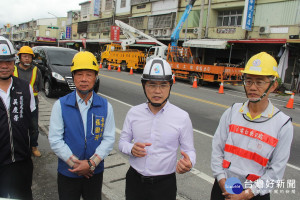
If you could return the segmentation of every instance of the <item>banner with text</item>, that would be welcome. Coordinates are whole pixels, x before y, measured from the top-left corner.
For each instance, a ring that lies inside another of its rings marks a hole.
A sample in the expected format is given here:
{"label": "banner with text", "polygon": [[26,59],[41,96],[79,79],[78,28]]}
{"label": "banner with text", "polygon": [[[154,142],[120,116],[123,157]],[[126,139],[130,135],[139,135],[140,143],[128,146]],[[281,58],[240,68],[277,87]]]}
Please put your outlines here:
{"label": "banner with text", "polygon": [[255,6],[255,0],[245,0],[245,5],[244,9],[243,18],[242,29],[244,29],[250,31],[252,30],[253,14]]}
{"label": "banner with text", "polygon": [[111,40],[115,41],[119,41],[120,37],[120,27],[118,26],[111,26]]}
{"label": "banner with text", "polygon": [[67,26],[66,29],[66,39],[71,39],[71,36],[72,30],[71,26]]}
{"label": "banner with text", "polygon": [[94,16],[99,16],[100,12],[99,14],[100,8],[100,0],[94,0]]}

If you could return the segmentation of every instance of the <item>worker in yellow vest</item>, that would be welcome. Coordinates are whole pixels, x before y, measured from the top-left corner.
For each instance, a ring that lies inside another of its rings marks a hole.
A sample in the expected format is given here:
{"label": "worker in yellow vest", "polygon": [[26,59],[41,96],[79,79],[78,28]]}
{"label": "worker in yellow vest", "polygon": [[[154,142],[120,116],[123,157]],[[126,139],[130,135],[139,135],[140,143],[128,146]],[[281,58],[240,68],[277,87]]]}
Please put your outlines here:
{"label": "worker in yellow vest", "polygon": [[33,113],[32,127],[30,130],[30,143],[32,150],[33,155],[37,157],[41,157],[41,154],[37,147],[38,145],[38,137],[39,133],[38,128],[38,92],[41,90],[42,86],[42,76],[40,70],[35,66],[32,63],[34,55],[33,50],[28,46],[23,46],[18,53],[19,58],[20,62],[15,64],[15,69],[13,75],[16,77],[20,78],[29,82],[33,90],[34,95],[36,104],[36,109]]}

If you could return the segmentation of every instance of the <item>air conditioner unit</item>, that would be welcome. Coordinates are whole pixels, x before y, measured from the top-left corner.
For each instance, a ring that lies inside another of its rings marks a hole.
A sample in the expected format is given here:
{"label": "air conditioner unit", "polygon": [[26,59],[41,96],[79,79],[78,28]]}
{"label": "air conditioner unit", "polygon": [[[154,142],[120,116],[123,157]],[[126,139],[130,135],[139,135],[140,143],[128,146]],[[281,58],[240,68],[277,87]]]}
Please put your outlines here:
{"label": "air conditioner unit", "polygon": [[162,34],[164,36],[170,36],[171,34],[171,29],[163,29]]}
{"label": "air conditioner unit", "polygon": [[198,34],[199,30],[199,28],[194,28],[193,31],[194,34]]}
{"label": "air conditioner unit", "polygon": [[82,33],[81,36],[84,38],[86,38],[86,33]]}
{"label": "air conditioner unit", "polygon": [[263,26],[259,27],[259,34],[269,34],[270,32],[270,26]]}
{"label": "air conditioner unit", "polygon": [[160,36],[161,36],[162,31],[160,30],[154,30],[154,36],[157,36],[155,37]]}

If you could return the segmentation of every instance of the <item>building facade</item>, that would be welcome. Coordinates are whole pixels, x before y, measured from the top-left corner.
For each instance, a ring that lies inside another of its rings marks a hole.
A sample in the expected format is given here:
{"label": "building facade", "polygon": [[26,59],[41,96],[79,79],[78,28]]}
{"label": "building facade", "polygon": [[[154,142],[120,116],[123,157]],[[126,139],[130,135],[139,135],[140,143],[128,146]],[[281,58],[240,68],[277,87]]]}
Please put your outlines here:
{"label": "building facade", "polygon": [[[299,75],[299,64],[300,4],[300,0],[196,0],[187,20],[183,25],[178,40],[178,45],[190,46],[198,63],[211,64],[220,62],[225,63],[240,64],[244,63],[254,54],[260,51],[265,51],[276,57],[279,63],[288,65],[286,72],[281,78],[292,86]],[[38,42],[38,38],[56,38],[56,42],[82,45],[83,40],[97,49],[102,44],[111,42],[110,37],[110,29],[116,19],[120,20],[144,32],[166,44],[170,44],[170,37],[190,1],[185,0],[92,0],[80,3],[81,11],[69,11],[66,18],[39,19],[15,25],[10,28],[5,27],[0,29],[0,34],[9,37],[16,42]],[[288,62],[283,62],[282,54],[288,57]],[[57,29],[48,27],[59,27]],[[121,34],[120,38],[125,39]]]}

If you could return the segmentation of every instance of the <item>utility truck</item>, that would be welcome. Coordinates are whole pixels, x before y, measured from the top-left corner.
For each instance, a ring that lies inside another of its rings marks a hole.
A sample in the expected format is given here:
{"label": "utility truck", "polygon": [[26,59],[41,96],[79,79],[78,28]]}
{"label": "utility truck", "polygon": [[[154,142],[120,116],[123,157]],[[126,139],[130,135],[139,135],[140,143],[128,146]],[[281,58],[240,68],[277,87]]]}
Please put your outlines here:
{"label": "utility truck", "polygon": [[122,71],[127,71],[132,68],[134,70],[136,70],[143,69],[145,65],[146,61],[146,57],[145,53],[139,50],[126,48],[124,49],[122,45],[112,43],[110,44],[105,45],[105,51],[102,52],[101,57],[101,61],[102,65],[106,68],[109,65],[116,67],[120,66]]}
{"label": "utility truck", "polygon": [[172,33],[171,38],[171,44],[167,48],[165,47],[157,46],[153,47],[154,56],[165,58],[171,66],[176,78],[189,80],[192,85],[196,76],[197,84],[202,84],[205,82],[240,82],[242,78],[241,67],[237,65],[226,63],[215,65],[196,64],[190,48],[188,47],[181,47],[177,46],[178,41],[180,32],[196,0],[190,0],[183,14],[176,27]]}
{"label": "utility truck", "polygon": [[[167,52],[167,46],[155,39],[149,36],[141,31],[130,26],[119,20],[115,20],[116,25],[120,27],[123,33],[127,39],[122,41],[121,45],[119,44],[113,44],[113,43],[106,45],[105,50],[101,56],[101,61],[104,67],[107,67],[109,64],[116,67],[120,65],[123,71],[129,70],[131,68],[135,70],[142,69],[144,68],[146,61],[146,57],[147,57],[145,53],[139,50],[133,49],[129,49],[128,46],[136,43],[137,37],[142,37],[148,39],[148,41],[158,44],[160,48],[160,52],[162,51]],[[149,58],[154,56],[156,57],[160,55],[154,54],[152,55],[148,54]],[[166,54],[163,56],[166,57]]]}

